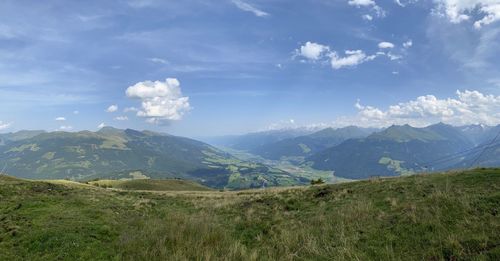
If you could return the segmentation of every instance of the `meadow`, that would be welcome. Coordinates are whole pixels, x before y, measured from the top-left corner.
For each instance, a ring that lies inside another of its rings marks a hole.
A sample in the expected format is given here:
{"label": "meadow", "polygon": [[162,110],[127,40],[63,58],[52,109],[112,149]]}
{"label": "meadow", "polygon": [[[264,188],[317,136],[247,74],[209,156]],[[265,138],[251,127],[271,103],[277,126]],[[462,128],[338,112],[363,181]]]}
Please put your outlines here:
{"label": "meadow", "polygon": [[232,191],[213,191],[202,189],[187,191],[158,190],[146,191],[143,185],[126,189],[63,181],[30,181],[0,175],[0,260],[500,260],[500,169],[475,169],[466,171],[418,175],[396,178],[380,178],[339,184]]}

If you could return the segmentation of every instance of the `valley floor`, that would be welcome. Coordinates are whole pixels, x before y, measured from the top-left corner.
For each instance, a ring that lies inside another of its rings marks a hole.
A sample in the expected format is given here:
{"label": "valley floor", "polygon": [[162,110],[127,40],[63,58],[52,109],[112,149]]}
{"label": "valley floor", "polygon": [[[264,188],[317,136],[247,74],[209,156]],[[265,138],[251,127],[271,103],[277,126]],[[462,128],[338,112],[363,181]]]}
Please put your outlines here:
{"label": "valley floor", "polygon": [[500,260],[500,169],[478,169],[462,172],[370,180],[340,184],[306,187],[224,192],[212,191],[172,191],[156,192],[115,190],[77,183],[30,181],[0,176],[0,260],[309,260],[455,260],[459,259]]}

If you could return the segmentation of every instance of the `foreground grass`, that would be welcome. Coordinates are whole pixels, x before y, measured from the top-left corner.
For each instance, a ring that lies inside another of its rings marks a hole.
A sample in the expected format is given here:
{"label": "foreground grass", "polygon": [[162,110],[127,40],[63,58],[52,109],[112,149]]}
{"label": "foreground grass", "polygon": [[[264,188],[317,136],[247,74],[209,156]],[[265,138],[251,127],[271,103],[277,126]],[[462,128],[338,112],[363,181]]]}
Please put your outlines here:
{"label": "foreground grass", "polygon": [[0,177],[0,260],[277,260],[333,260],[457,260],[461,259],[488,260],[500,260],[500,169],[484,169],[456,173],[424,175],[303,188],[259,190],[232,192],[142,192],[108,190],[91,186],[79,186],[72,184],[27,181]]}

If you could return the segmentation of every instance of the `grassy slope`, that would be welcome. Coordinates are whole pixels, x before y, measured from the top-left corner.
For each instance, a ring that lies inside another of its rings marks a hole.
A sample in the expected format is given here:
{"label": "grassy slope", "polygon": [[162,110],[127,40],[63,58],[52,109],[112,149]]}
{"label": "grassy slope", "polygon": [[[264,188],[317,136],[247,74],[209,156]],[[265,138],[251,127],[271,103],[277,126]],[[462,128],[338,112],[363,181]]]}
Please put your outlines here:
{"label": "grassy slope", "polygon": [[88,182],[88,184],[103,187],[114,188],[128,190],[139,190],[162,191],[208,191],[212,190],[212,189],[195,182],[186,180],[172,179],[161,180],[141,179],[136,179],[134,180],[101,180]]}
{"label": "grassy slope", "polygon": [[293,259],[423,260],[457,259],[500,260],[500,168],[438,175],[424,175],[303,188],[257,190],[234,192],[159,192],[151,193],[107,190],[95,187],[24,181],[0,177],[0,260],[84,260],[88,259],[99,260],[234,259],[240,260]]}

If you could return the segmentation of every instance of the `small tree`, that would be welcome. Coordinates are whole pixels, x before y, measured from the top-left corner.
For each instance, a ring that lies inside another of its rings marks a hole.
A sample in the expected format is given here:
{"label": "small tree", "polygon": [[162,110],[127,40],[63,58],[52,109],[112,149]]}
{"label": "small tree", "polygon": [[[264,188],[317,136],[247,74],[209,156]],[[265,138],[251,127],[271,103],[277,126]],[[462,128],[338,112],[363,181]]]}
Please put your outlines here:
{"label": "small tree", "polygon": [[316,179],[318,180],[311,179],[310,184],[313,185],[324,184],[325,182],[320,178]]}

